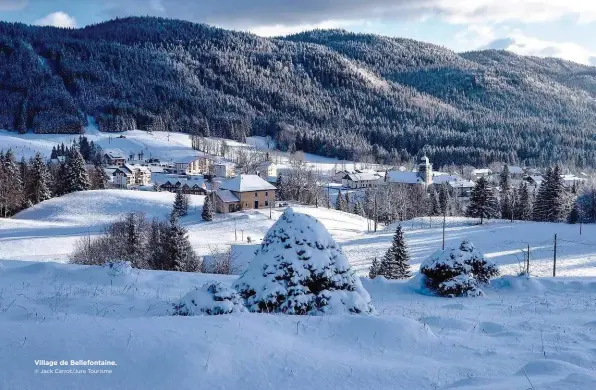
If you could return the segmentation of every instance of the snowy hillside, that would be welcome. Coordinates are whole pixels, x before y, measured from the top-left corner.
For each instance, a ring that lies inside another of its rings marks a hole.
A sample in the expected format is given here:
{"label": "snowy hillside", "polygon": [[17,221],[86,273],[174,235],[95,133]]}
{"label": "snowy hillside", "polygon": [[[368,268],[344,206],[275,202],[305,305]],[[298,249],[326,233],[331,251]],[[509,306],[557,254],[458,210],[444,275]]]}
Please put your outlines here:
{"label": "snowy hillside", "polygon": [[[192,150],[190,136],[184,133],[134,130],[115,133],[106,133],[98,131],[90,117],[91,126],[87,127],[84,135],[104,150],[115,149],[121,150],[125,155],[143,152],[146,158],[157,158],[164,162],[171,162],[196,155],[198,151]],[[39,152],[49,158],[52,148],[61,144],[69,145],[80,135],[58,134],[35,134],[31,133],[21,134],[0,129],[0,149],[12,149],[18,159],[22,157],[29,158]],[[262,137],[249,137],[246,144],[230,140],[225,140],[230,149],[259,150],[268,150],[276,152],[279,168],[286,168],[290,166],[288,154],[270,149],[275,146],[268,142]],[[303,157],[305,161],[321,171],[331,171],[337,167],[341,169],[354,169],[355,163],[306,153]],[[222,139],[213,138],[213,140],[222,141]]]}
{"label": "snowy hillside", "polygon": [[[415,279],[407,283],[362,280],[380,314],[368,317],[346,315],[317,317],[256,314],[244,313],[210,317],[171,317],[171,304],[187,292],[213,278],[230,285],[234,277],[155,271],[141,271],[55,264],[0,261],[0,324],[2,336],[0,388],[10,390],[67,389],[247,389],[489,389],[494,390],[529,389],[529,380],[537,390],[593,389],[596,384],[593,362],[596,358],[596,341],[593,337],[596,279],[497,279],[484,298],[437,298],[421,294]],[[59,360],[108,360],[117,364],[106,366],[60,366]],[[43,374],[43,370],[110,370],[104,373],[68,374]],[[34,360],[56,361],[57,367],[37,366]]]}
{"label": "snowy hillside", "polygon": [[[238,278],[233,276],[138,270],[122,267],[92,267],[46,262],[52,260],[65,261],[76,239],[97,233],[120,213],[139,210],[149,217],[163,217],[171,208],[173,194],[112,190],[77,193],[46,201],[9,219],[0,220],[0,265],[0,327],[2,334],[0,389],[163,389],[167,388],[316,389],[530,389],[592,389],[596,387],[594,321],[596,286],[594,267],[596,226],[576,226],[559,224],[492,222],[485,226],[472,225],[475,221],[463,218],[449,218],[446,233],[448,247],[469,238],[508,275],[517,273],[519,250],[531,244],[531,272],[537,276],[549,275],[552,263],[552,235],[559,234],[558,275],[579,275],[584,277],[534,278],[507,276],[494,280],[483,298],[439,298],[428,295],[417,276],[406,282],[360,279],[377,312],[371,316],[338,315],[313,317],[244,313],[209,317],[171,316],[174,302],[212,279],[230,287]],[[284,210],[261,210],[217,216],[211,223],[200,220],[202,197],[193,197],[190,214],[181,221],[189,230],[191,242],[200,254],[208,254],[212,246],[238,245],[239,264],[245,268],[256,246],[245,243],[249,234],[257,244]],[[373,255],[381,256],[390,244],[395,225],[375,233],[367,231],[367,220],[354,215],[321,208],[295,207],[295,211],[315,216],[342,248],[350,264],[363,276]],[[419,263],[441,245],[442,230],[438,221],[426,218],[403,223],[415,271]],[[60,360],[103,361],[102,365],[59,365]],[[57,366],[39,365],[39,360],[46,360]]]}
{"label": "snowy hillside", "polygon": [[[162,192],[108,190],[76,193],[44,202],[20,213],[10,219],[0,219],[0,242],[3,249],[0,253],[0,259],[39,261],[66,261],[77,239],[100,233],[105,224],[116,220],[122,214],[133,211],[142,212],[149,218],[165,218],[170,211],[175,195]],[[492,221],[482,226],[475,225],[476,219],[449,217],[446,232],[446,246],[456,246],[465,238],[469,239],[491,259],[499,265],[503,274],[517,274],[523,261],[523,253],[530,244],[531,272],[537,276],[552,276],[553,244],[554,234],[558,234],[557,256],[558,260],[557,274],[563,276],[596,276],[596,225],[583,225],[581,236],[579,225],[526,222]],[[199,254],[207,255],[214,249],[221,250],[230,245],[239,245],[237,251],[241,256],[238,272],[242,270],[267,231],[284,210],[274,208],[270,219],[268,209],[254,210],[225,215],[218,214],[213,222],[206,223],[200,218],[204,196],[192,196],[190,214],[182,219],[182,224],[188,229],[191,242]],[[342,248],[355,270],[365,276],[373,256],[382,257],[390,244],[395,225],[389,226],[376,233],[366,231],[369,225],[365,219],[356,215],[312,206],[298,206],[296,211],[312,215],[322,222]],[[441,218],[423,218],[403,223],[407,244],[415,267],[441,246],[442,237]],[[248,244],[247,237],[251,237],[252,245]]]}

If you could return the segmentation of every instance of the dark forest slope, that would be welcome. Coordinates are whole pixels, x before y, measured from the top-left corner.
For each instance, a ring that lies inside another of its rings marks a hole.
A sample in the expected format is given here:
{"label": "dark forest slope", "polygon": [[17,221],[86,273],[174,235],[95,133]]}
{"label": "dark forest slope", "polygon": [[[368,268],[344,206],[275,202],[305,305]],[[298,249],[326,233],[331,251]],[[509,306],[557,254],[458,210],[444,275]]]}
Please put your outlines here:
{"label": "dark forest slope", "polygon": [[596,122],[596,69],[560,60],[523,57],[506,52],[488,51],[458,54],[440,47],[416,41],[332,30],[311,31],[274,40],[182,21],[153,18],[126,18],[74,30],[0,23],[0,128],[40,132],[81,132],[88,114],[94,117],[103,131],[138,129],[195,132],[241,139],[252,134],[275,136],[283,147],[346,158],[392,161],[427,152],[436,163],[462,163],[483,164],[495,160],[520,163],[546,164],[558,161],[585,166],[596,166],[596,135],[592,125]]}

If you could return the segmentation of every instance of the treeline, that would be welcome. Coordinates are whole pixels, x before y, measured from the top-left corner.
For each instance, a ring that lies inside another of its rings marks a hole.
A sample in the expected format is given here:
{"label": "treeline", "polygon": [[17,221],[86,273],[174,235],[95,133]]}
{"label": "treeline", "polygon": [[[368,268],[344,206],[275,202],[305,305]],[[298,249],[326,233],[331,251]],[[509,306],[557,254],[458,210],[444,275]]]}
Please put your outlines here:
{"label": "treeline", "polygon": [[[39,153],[29,160],[22,159],[18,163],[12,150],[0,151],[0,217],[9,217],[20,211],[51,198],[68,194],[74,192],[92,189],[106,189],[109,179],[106,175],[100,160],[96,157],[101,154],[100,150],[94,147],[93,152],[79,146],[88,144],[86,137],[82,137],[67,148],[63,145],[57,149],[64,158],[59,160],[48,161]],[[87,151],[90,162],[86,162],[80,150]],[[89,164],[94,160],[94,166]]]}
{"label": "treeline", "polygon": [[125,18],[77,29],[61,29],[0,22],[0,128],[41,133],[62,132],[81,133],[91,115],[102,131],[118,131],[131,129],[177,131],[242,140],[249,135],[271,136],[283,150],[296,150],[364,162],[395,163],[426,153],[437,166],[450,163],[483,166],[493,161],[540,166],[561,162],[579,167],[592,166],[596,158],[596,139],[591,126],[596,120],[595,92],[591,86],[596,75],[594,68],[548,59],[527,58],[496,51],[457,54],[436,46],[414,41],[338,31],[314,31],[274,40],[182,21],[155,18]]}

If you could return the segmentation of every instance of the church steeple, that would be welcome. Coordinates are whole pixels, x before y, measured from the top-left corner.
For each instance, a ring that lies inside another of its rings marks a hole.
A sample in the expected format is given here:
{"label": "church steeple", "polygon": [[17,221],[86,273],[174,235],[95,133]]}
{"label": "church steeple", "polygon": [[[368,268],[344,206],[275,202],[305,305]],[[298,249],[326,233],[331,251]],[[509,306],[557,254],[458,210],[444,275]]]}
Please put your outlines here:
{"label": "church steeple", "polygon": [[432,184],[432,166],[430,163],[429,159],[425,154],[421,159],[418,168],[418,175],[423,181],[426,185],[428,185]]}

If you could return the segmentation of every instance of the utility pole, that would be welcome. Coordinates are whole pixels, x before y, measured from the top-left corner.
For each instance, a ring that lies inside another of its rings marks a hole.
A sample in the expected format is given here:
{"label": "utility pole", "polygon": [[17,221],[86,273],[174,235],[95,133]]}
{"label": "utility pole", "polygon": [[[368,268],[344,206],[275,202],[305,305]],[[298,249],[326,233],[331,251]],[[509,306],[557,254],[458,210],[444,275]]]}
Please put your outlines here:
{"label": "utility pole", "polygon": [[268,195],[269,209],[270,213],[269,215],[269,219],[272,219],[272,203],[270,197],[270,195]]}
{"label": "utility pole", "polygon": [[557,251],[557,234],[555,234],[554,237],[554,250],[553,273],[553,277],[556,277],[556,269]]}
{"label": "utility pole", "polygon": [[234,217],[234,229],[235,237],[235,241],[237,241],[237,232],[236,217]]}
{"label": "utility pole", "polygon": [[527,256],[526,273],[529,277],[530,273],[529,274],[530,266],[530,246],[528,243],[527,248]]}

